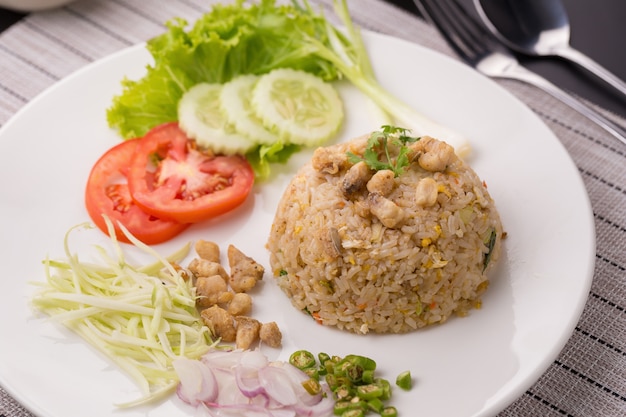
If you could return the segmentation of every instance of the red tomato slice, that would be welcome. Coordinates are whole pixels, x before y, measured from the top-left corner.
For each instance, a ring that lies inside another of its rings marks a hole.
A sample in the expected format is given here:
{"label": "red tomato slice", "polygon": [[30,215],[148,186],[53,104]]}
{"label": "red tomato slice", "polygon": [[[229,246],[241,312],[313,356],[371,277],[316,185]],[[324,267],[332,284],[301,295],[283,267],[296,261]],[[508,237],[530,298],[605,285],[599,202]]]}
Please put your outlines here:
{"label": "red tomato slice", "polygon": [[225,156],[201,151],[195,147],[195,142],[189,139],[176,123],[167,123],[154,128],[141,138],[131,162],[128,178],[130,192],[136,204],[146,212],[158,217],[169,219],[182,223],[192,223],[209,219],[234,209],[245,201],[254,183],[254,172],[247,160],[241,156]]}
{"label": "red tomato slice", "polygon": [[146,244],[155,244],[163,242],[175,236],[184,230],[188,225],[168,220],[163,220],[146,213],[134,203],[128,188],[126,172],[139,140],[135,139],[122,142],[109,150],[96,162],[91,171],[86,185],[85,202],[87,210],[92,220],[103,233],[108,233],[106,224],[102,215],[107,215],[113,222],[118,240],[129,243],[119,228],[118,222],[122,223],[133,235]]}

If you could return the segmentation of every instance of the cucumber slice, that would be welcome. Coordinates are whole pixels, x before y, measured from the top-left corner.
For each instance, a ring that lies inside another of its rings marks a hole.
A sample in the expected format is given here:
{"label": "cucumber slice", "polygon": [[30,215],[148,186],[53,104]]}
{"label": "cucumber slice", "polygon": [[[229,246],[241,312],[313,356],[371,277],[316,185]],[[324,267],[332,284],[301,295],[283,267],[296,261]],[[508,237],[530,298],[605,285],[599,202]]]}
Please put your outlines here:
{"label": "cucumber slice", "polygon": [[236,131],[233,125],[229,123],[227,118],[221,108],[220,102],[221,84],[201,83],[189,89],[181,98],[178,105],[178,112],[179,126],[190,138],[194,139],[199,146],[210,149],[217,153],[229,155],[236,154],[244,154],[256,146],[254,142]]}
{"label": "cucumber slice", "polygon": [[272,144],[279,140],[278,136],[265,128],[261,119],[257,116],[252,107],[250,101],[252,91],[259,77],[255,75],[243,75],[237,77],[223,85],[220,97],[220,102],[225,115],[237,131],[247,137],[254,142],[260,144]]}
{"label": "cucumber slice", "polygon": [[328,139],[338,131],[343,120],[343,108],[341,99],[333,86],[319,78],[307,72],[284,68],[275,70],[259,78],[252,92],[251,103],[255,112],[262,121],[266,128],[278,135],[281,140],[295,144],[309,146],[317,145]]}

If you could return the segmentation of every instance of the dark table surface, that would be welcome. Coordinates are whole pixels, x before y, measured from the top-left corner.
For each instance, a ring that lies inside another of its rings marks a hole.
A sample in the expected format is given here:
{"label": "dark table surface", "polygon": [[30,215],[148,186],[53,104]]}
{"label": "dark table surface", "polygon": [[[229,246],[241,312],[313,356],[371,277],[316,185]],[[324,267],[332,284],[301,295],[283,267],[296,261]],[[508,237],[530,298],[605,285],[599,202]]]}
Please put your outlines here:
{"label": "dark table surface", "polygon": [[[600,0],[594,1],[562,0],[568,12],[571,26],[571,42],[573,46],[589,56],[619,77],[626,80],[626,54],[623,49],[623,42],[626,38],[626,0]],[[533,58],[518,56],[524,65],[547,78],[564,89],[570,91],[626,118],[626,99],[583,70],[557,58]],[[25,14],[0,8],[0,32],[25,16]],[[406,10],[419,15],[418,11],[412,0],[387,0]]]}

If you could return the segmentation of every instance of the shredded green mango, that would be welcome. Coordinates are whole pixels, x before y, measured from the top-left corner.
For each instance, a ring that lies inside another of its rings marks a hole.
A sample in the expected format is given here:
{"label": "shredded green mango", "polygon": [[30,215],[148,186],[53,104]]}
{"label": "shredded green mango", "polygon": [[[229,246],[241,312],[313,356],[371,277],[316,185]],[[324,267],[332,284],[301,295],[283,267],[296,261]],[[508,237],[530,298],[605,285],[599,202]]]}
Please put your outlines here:
{"label": "shredded green mango", "polygon": [[143,404],[173,393],[179,379],[171,363],[176,359],[182,357],[194,359],[207,352],[213,344],[209,329],[203,325],[195,305],[195,289],[172,264],[188,255],[190,244],[186,245],[171,256],[164,258],[151,248],[134,238],[127,230],[122,229],[136,247],[155,258],[155,263],[138,267],[129,264],[115,235],[111,221],[107,219],[115,257],[111,257],[102,246],[94,246],[103,263],[89,263],[80,261],[77,255],[70,250],[68,239],[73,230],[87,225],[78,225],[68,231],[64,239],[65,260],[44,259],[46,281],[34,283],[39,287],[33,297],[32,304],[36,309],[50,316],[51,320],[61,323],[79,335],[109,358],[136,381],[143,395],[140,399],[117,406],[128,407]]}

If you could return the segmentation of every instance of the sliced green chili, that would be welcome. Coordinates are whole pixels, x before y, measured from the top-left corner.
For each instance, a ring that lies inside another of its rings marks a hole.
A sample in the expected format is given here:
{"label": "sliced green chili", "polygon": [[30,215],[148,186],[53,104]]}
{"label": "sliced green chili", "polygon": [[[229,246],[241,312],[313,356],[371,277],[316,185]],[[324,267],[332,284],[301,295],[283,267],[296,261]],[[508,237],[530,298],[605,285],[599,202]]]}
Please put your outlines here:
{"label": "sliced green chili", "polygon": [[310,378],[307,380],[302,382],[302,385],[308,393],[312,395],[316,395],[320,393],[321,391],[321,386],[319,381],[312,378]]}
{"label": "sliced green chili", "polygon": [[304,350],[300,350],[295,352],[291,355],[289,359],[289,363],[301,370],[307,369],[312,367],[316,365],[316,360],[313,354],[308,351]]}
{"label": "sliced green chili", "polygon": [[383,393],[381,397],[381,400],[385,401],[390,399],[391,397],[391,385],[389,381],[385,379],[381,378],[376,378],[374,383],[382,387],[383,391]]}
{"label": "sliced green chili", "polygon": [[410,390],[412,387],[412,379],[410,371],[404,371],[399,374],[396,379],[396,385],[403,389],[404,390]]}
{"label": "sliced green chili", "polygon": [[333,413],[336,415],[341,416],[344,412],[352,409],[352,405],[350,401],[348,400],[339,400],[341,401],[336,401],[334,406]]}
{"label": "sliced green chili", "polygon": [[349,400],[355,395],[355,391],[354,390],[351,386],[346,385],[342,385],[333,390],[334,395],[337,400]]}
{"label": "sliced green chili", "polygon": [[373,411],[380,414],[381,412],[384,408],[385,407],[383,401],[379,398],[375,398],[368,401],[367,402],[368,408]]}
{"label": "sliced green chili", "polygon": [[383,417],[397,417],[398,413],[396,408],[392,406],[387,406],[389,407],[385,407],[380,413],[380,416]]}
{"label": "sliced green chili", "polygon": [[[389,381],[375,376],[376,362],[368,357],[353,354],[343,357],[331,356],[326,353],[318,353],[317,358],[310,351],[300,350],[290,356],[289,362],[306,373],[310,378],[301,385],[312,395],[318,394],[322,391],[321,384],[323,379],[331,391],[335,402],[333,413],[338,416],[345,417],[362,417],[369,412],[374,412],[384,417],[397,417],[397,411],[394,407],[384,405],[391,398],[391,385]],[[410,371],[404,371],[396,377],[396,384],[403,389],[408,390],[413,386]]]}
{"label": "sliced green chili", "polygon": [[318,355],[318,357],[319,363],[323,365],[326,361],[331,359],[330,355],[326,354],[328,353],[320,352]]}
{"label": "sliced green chili", "polygon": [[341,416],[342,417],[364,417],[365,414],[363,410],[361,409],[354,409],[352,410],[348,410],[342,413]]}
{"label": "sliced green chili", "polygon": [[374,371],[372,370],[364,370],[363,373],[362,378],[362,382],[366,384],[373,383],[374,381]]}
{"label": "sliced green chili", "polygon": [[357,386],[357,396],[362,399],[367,401],[376,398],[380,398],[384,395],[384,390],[382,386],[378,384],[372,383],[373,384],[361,385]]}
{"label": "sliced green chili", "polygon": [[303,373],[304,371],[309,377],[318,381],[320,380],[320,378],[319,369],[315,367],[309,367],[311,368],[307,368],[303,369]]}

